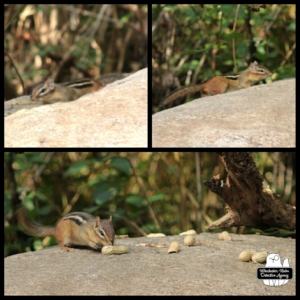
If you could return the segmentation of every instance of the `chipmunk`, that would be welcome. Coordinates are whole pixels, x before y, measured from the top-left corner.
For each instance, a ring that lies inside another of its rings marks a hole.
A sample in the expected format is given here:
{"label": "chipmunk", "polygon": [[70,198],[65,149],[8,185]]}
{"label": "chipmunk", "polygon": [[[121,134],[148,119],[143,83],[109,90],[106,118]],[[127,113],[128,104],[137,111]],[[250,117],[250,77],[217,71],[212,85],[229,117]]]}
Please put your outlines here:
{"label": "chipmunk", "polygon": [[247,69],[241,72],[237,75],[221,76],[216,76],[206,82],[202,84],[197,85],[188,87],[183,87],[176,90],[162,100],[160,107],[162,107],[167,104],[173,101],[179,97],[184,96],[190,93],[201,91],[203,97],[215,95],[229,92],[249,87],[253,85],[260,80],[262,80],[272,75],[272,74],[266,67],[260,66],[255,60]]}
{"label": "chipmunk", "polygon": [[23,207],[17,211],[17,216],[20,224],[26,233],[37,236],[45,236],[50,235],[54,236],[63,250],[72,251],[72,249],[66,246],[89,246],[94,249],[98,249],[101,246],[113,245],[115,234],[112,224],[112,217],[107,220],[100,220],[99,216],[95,217],[88,213],[82,212],[75,212],[68,214],[60,220],[59,220],[56,227],[47,227],[38,224],[29,219]]}
{"label": "chipmunk", "polygon": [[131,74],[122,73],[124,74],[112,74],[106,75],[96,80],[88,79],[80,79],[78,80],[60,84],[55,84],[52,78],[50,77],[43,83],[36,86],[32,91],[30,98],[31,101],[41,101],[46,104],[57,102],[61,102],[72,101],[77,99],[86,94],[94,92],[102,88],[108,84],[120,79],[122,79],[126,77]]}

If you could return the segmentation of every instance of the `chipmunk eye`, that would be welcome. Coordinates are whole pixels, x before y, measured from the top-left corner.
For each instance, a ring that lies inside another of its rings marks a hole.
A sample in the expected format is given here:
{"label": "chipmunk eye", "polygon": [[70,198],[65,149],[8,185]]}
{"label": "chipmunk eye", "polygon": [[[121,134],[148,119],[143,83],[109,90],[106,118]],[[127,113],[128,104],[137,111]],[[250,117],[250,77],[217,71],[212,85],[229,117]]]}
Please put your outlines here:
{"label": "chipmunk eye", "polygon": [[104,238],[105,234],[103,230],[100,230],[101,237],[102,235]]}
{"label": "chipmunk eye", "polygon": [[40,93],[44,93],[46,90],[46,88],[41,88],[40,91]]}
{"label": "chipmunk eye", "polygon": [[264,73],[264,69],[259,69],[260,74],[261,73]]}

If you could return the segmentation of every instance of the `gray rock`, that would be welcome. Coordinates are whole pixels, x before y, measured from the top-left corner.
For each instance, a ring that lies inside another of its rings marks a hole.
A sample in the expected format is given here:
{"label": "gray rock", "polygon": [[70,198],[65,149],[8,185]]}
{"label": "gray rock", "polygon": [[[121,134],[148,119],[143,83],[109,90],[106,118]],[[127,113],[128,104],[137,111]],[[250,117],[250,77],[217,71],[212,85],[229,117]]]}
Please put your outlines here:
{"label": "gray rock", "polygon": [[[94,250],[76,249],[69,253],[62,250],[57,246],[38,251],[15,255],[5,258],[4,264],[5,280],[4,295],[164,295],[168,294],[177,295],[295,295],[296,280],[295,259],[295,240],[257,235],[243,235],[231,234],[233,241],[219,240],[216,233],[204,233],[196,236],[196,244],[191,247],[186,247],[183,242],[185,236],[171,236],[156,238],[139,238],[117,239],[115,244],[129,246],[129,253],[120,255],[111,255],[107,256]],[[280,253],[281,261],[288,257],[290,267],[293,268],[293,279],[278,288],[264,285],[263,281],[257,279],[257,268],[266,266],[262,264],[256,264],[252,262],[241,262],[238,258],[240,252],[252,249],[256,251],[265,250],[272,253]],[[179,253],[168,254],[167,250],[173,240],[180,243],[180,249]],[[140,243],[166,243],[166,248],[138,246]]]}
{"label": "gray rock", "polygon": [[295,79],[289,79],[256,86],[232,92],[209,97],[201,98],[185,104],[154,114],[152,118],[153,138],[153,147],[295,147]]}
{"label": "gray rock", "polygon": [[147,147],[147,69],[143,69],[124,79],[115,82],[94,93],[86,95],[77,100],[72,102],[56,103],[49,105],[41,105],[37,107],[33,107],[30,105],[24,105],[23,109],[17,111],[12,109],[11,102],[5,104],[7,116],[5,119],[5,147]]}

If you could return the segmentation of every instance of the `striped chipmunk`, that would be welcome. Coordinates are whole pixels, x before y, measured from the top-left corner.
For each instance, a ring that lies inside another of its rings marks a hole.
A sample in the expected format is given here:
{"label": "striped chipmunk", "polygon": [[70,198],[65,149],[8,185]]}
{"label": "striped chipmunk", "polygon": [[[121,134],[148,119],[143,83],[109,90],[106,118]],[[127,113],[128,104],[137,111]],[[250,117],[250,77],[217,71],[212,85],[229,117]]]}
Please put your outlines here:
{"label": "striped chipmunk", "polygon": [[215,95],[229,92],[249,87],[253,85],[257,82],[266,78],[272,75],[272,74],[266,67],[258,65],[258,64],[255,60],[247,69],[243,71],[236,75],[220,76],[216,76],[212,78],[205,83],[187,87],[182,87],[176,90],[161,101],[160,105],[161,109],[165,105],[175,100],[180,97],[184,96],[190,93],[193,93],[201,91],[203,97]]}
{"label": "striped chipmunk", "polygon": [[75,212],[68,214],[60,220],[57,223],[56,227],[49,227],[40,225],[29,219],[24,208],[22,208],[17,211],[17,217],[20,224],[27,234],[37,236],[45,236],[49,235],[54,236],[63,250],[69,251],[73,250],[67,246],[88,246],[94,249],[97,249],[102,246],[110,246],[114,244],[115,233],[112,224],[112,218],[101,220],[99,216],[95,217],[88,213],[82,212]]}
{"label": "striped chipmunk", "polygon": [[96,80],[88,79],[81,79],[69,82],[58,84],[54,83],[54,80],[50,77],[44,82],[38,85],[33,89],[30,98],[31,102],[32,101],[42,102],[44,104],[48,104],[58,102],[63,102],[72,101],[77,99],[86,94],[91,93],[103,88],[108,84],[113,82],[124,78],[130,75],[129,73],[123,73],[119,74],[116,73],[112,74],[105,75],[100,78]]}

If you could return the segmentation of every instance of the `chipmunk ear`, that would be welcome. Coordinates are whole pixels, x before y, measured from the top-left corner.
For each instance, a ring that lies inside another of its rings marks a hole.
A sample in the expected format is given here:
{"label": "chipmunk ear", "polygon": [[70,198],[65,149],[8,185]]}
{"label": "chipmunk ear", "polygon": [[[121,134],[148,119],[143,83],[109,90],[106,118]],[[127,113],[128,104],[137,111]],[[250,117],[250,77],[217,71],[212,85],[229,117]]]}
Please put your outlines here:
{"label": "chipmunk ear", "polygon": [[257,67],[257,63],[255,60],[254,62],[250,64],[251,71],[254,72],[255,70],[256,65]]}
{"label": "chipmunk ear", "polygon": [[98,215],[95,219],[94,229],[95,228],[101,227],[101,221],[99,216]]}
{"label": "chipmunk ear", "polygon": [[47,81],[46,81],[52,89],[53,86],[54,88],[54,81],[52,77],[48,77]]}
{"label": "chipmunk ear", "polygon": [[54,82],[53,78],[49,77],[46,81],[46,83],[52,91],[53,88],[54,90]]}
{"label": "chipmunk ear", "polygon": [[112,216],[110,216],[109,221],[111,224],[112,222]]}

